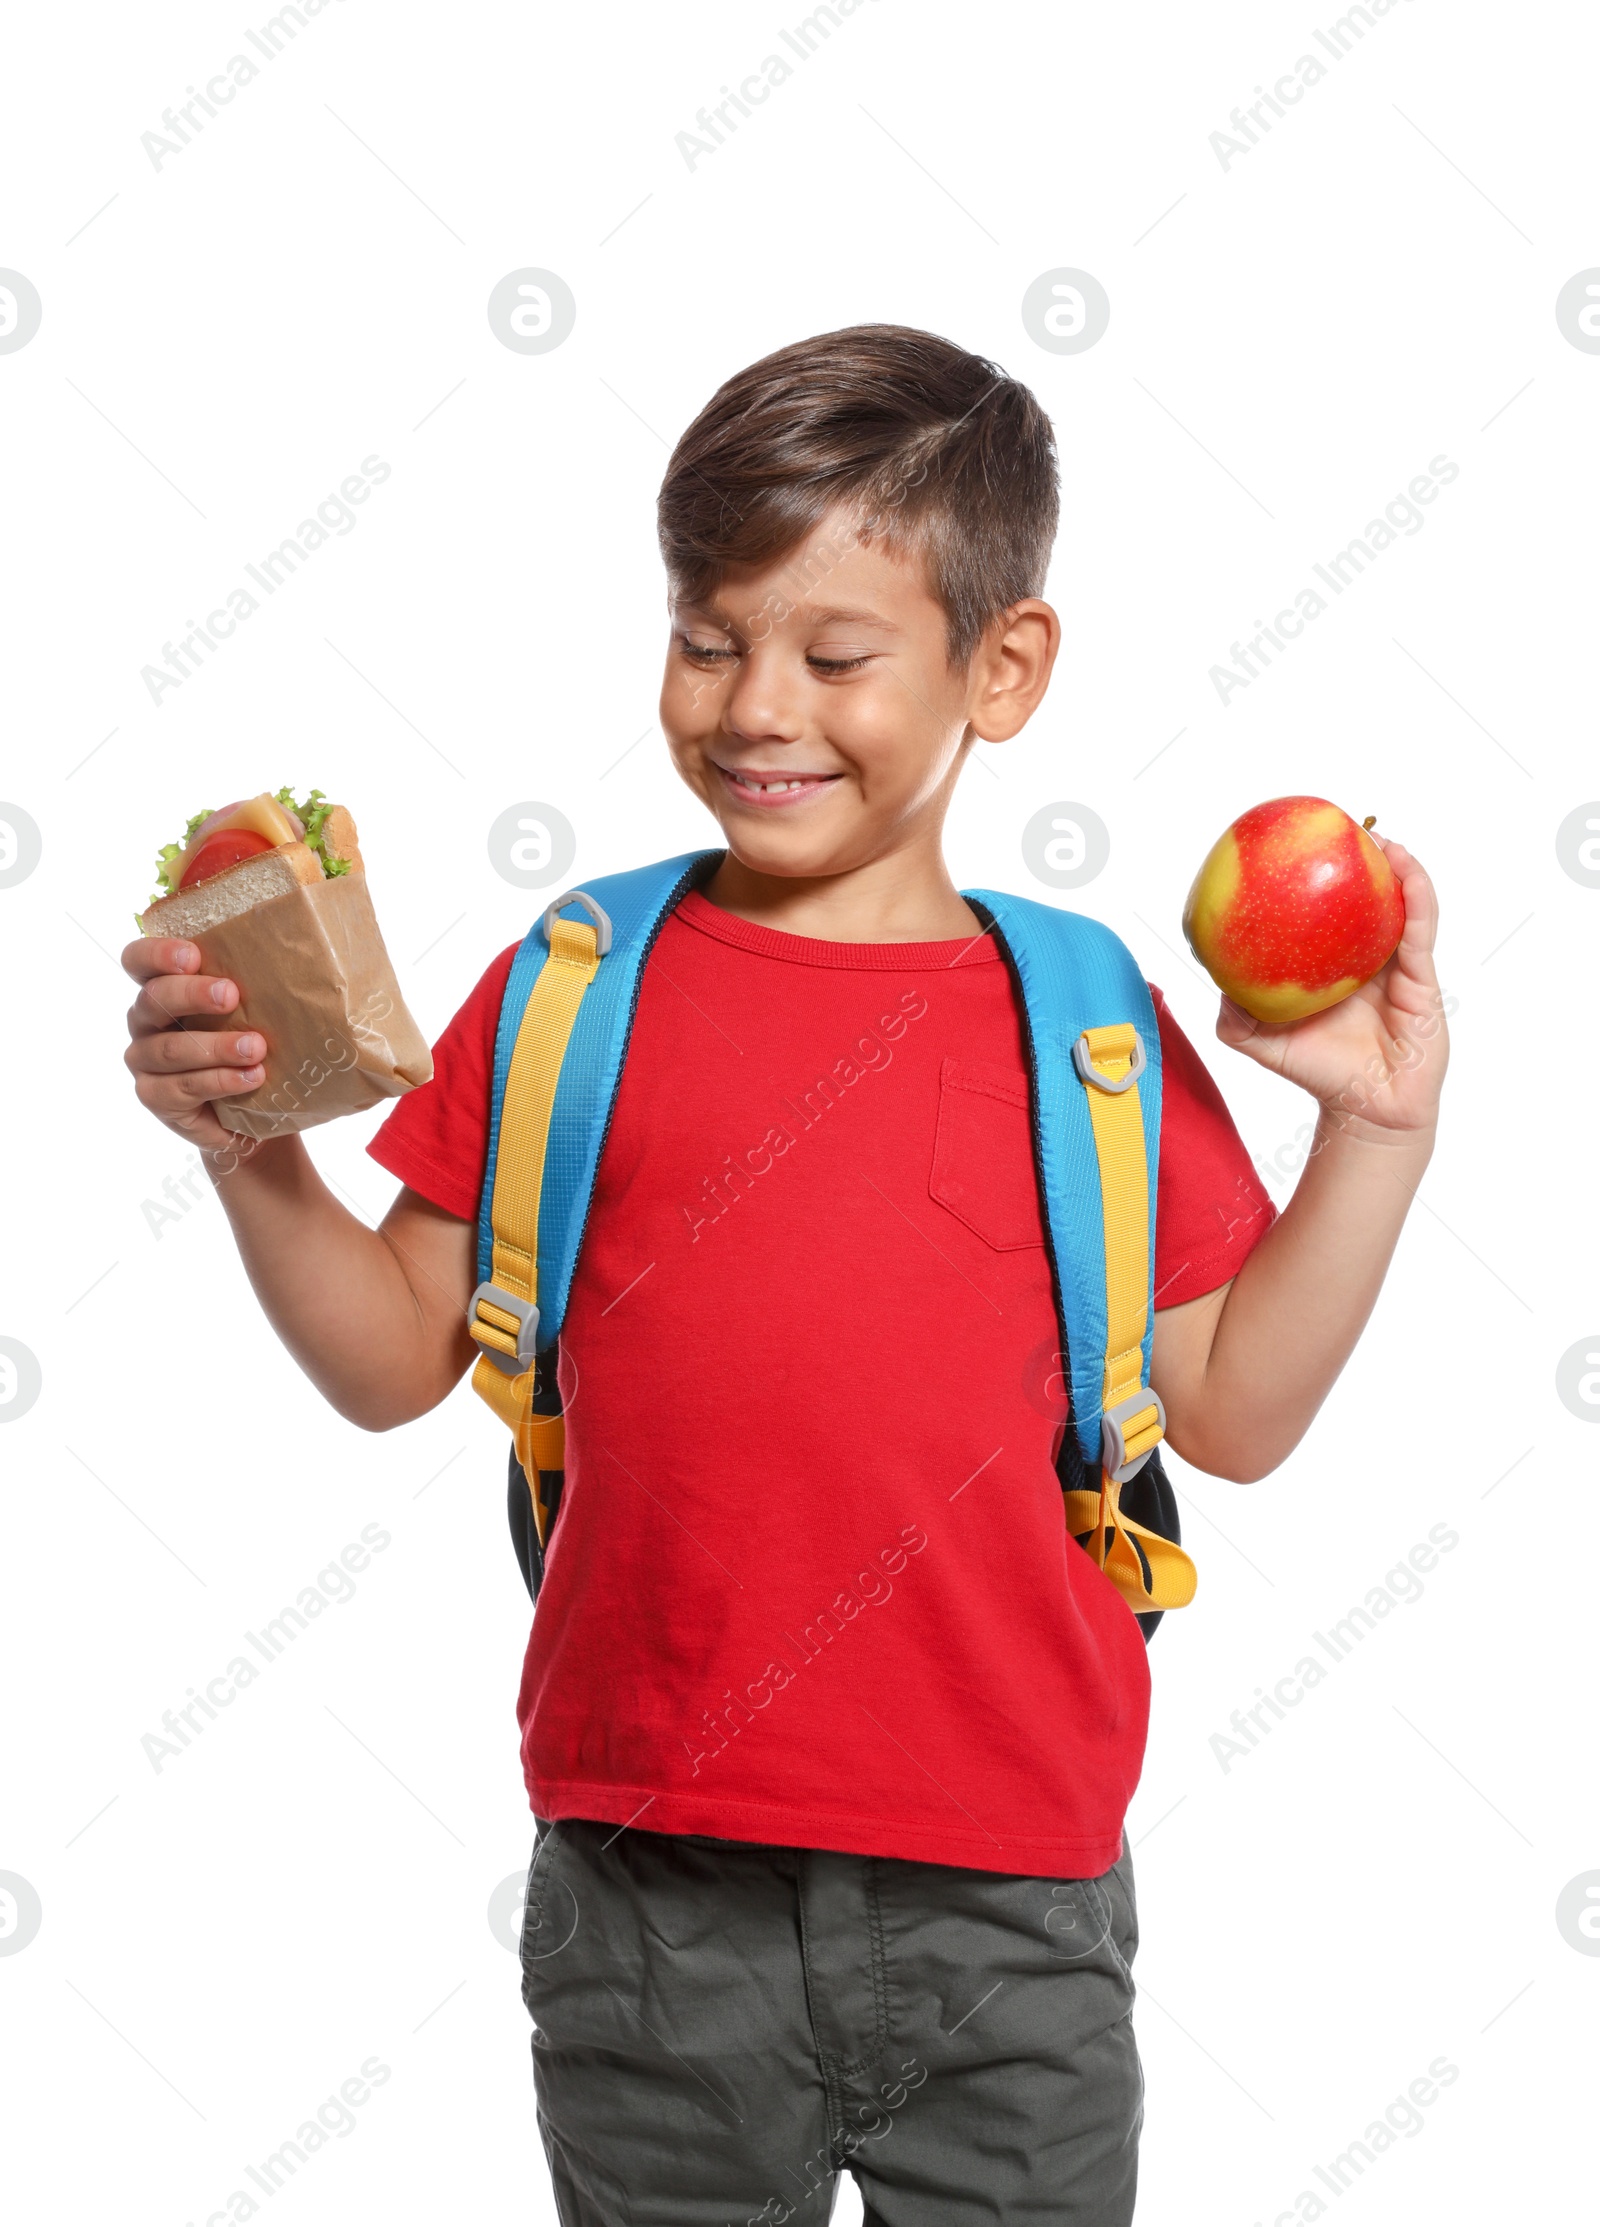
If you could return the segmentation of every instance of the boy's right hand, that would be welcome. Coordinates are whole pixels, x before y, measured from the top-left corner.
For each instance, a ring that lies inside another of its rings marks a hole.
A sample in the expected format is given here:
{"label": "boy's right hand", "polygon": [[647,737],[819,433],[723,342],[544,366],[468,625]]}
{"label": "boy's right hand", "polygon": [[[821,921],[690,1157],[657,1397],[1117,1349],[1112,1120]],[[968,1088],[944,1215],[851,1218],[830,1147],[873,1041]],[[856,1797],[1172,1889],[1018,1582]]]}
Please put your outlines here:
{"label": "boy's right hand", "polygon": [[[238,1149],[239,1138],[219,1122],[212,1101],[246,1094],[263,1082],[265,1041],[259,1034],[226,1029],[225,1017],[239,1005],[240,993],[233,981],[200,974],[201,954],[192,942],[143,936],[125,947],[121,964],[141,988],[127,1015],[130,1039],[124,1060],[135,1078],[136,1096],[157,1118],[203,1150]],[[198,1024],[191,1029],[178,1025],[193,1017]]]}

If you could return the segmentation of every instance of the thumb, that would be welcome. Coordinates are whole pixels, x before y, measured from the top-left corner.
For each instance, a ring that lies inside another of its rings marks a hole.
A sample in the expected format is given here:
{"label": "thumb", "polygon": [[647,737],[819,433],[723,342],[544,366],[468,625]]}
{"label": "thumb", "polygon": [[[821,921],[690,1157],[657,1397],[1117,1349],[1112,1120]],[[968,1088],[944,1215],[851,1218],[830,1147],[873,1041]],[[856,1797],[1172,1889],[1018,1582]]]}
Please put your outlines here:
{"label": "thumb", "polygon": [[1274,1072],[1281,1072],[1284,1054],[1282,1040],[1288,1030],[1259,1021],[1224,993],[1220,1002],[1216,1033],[1220,1041]]}

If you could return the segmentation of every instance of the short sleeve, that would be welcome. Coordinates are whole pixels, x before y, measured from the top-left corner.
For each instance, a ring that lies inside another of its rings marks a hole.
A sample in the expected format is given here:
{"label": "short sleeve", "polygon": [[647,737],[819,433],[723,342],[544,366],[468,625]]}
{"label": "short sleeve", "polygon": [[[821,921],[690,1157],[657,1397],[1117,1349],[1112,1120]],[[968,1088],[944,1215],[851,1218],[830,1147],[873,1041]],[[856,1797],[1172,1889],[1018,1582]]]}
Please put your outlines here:
{"label": "short sleeve", "polygon": [[1163,1089],[1156,1228],[1155,1305],[1158,1310],[1199,1297],[1233,1278],[1276,1215],[1214,1080],[1166,1006],[1161,992],[1152,986],[1162,1045]]}
{"label": "short sleeve", "polygon": [[434,1073],[431,1081],[403,1097],[366,1148],[373,1158],[413,1190],[447,1212],[469,1222],[476,1220],[486,1161],[494,1048],[502,999],[517,945],[512,945],[494,960],[434,1046]]}

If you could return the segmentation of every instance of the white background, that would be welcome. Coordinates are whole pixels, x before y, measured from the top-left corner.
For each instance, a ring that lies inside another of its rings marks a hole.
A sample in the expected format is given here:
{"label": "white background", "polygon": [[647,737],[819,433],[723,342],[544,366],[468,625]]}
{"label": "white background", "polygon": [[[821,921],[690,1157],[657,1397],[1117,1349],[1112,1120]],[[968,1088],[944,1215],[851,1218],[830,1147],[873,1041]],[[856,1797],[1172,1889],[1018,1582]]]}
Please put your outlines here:
{"label": "white background", "polygon": [[[209,1197],[154,1231],[147,1211],[186,1153],[135,1106],[119,1058],[128,988],[116,965],[155,850],[196,807],[290,780],[351,802],[406,995],[431,1036],[540,902],[491,870],[484,832],[510,803],[555,804],[579,831],[576,880],[708,839],[653,727],[664,622],[651,507],[669,444],[724,376],[788,339],[865,319],[930,326],[1027,378],[1056,420],[1067,496],[1051,586],[1068,638],[1050,699],[1025,737],[967,772],[949,833],[957,878],[1031,890],[1019,830],[1046,803],[1086,802],[1111,828],[1111,863],[1080,904],[1124,934],[1206,1053],[1252,1150],[1290,1172],[1305,1103],[1213,1042],[1214,994],[1183,953],[1177,918],[1199,855],[1237,810],[1290,789],[1329,795],[1409,842],[1437,876],[1456,1052],[1439,1152],[1368,1336],[1301,1451],[1249,1491],[1177,1471],[1203,1591],[1156,1639],[1154,1733],[1134,1812],[1148,2099],[1141,2221],[1273,2222],[1306,2190],[1365,2222],[1579,2217],[1588,2198],[1597,1962],[1561,1937],[1556,1896],[1599,1862],[1585,1572],[1595,1567],[1595,1433],[1556,1398],[1557,1360],[1595,1332],[1591,1000],[1600,896],[1557,865],[1556,827],[1595,794],[1593,526],[1600,363],[1557,330],[1557,290],[1599,258],[1590,12],[1402,0],[1336,65],[1311,38],[1334,7],[959,8],[872,0],[692,172],[674,142],[803,12],[724,5],[593,13],[337,0],[159,172],[139,137],[246,45],[247,7],[28,9],[8,28],[0,258],[40,290],[39,335],[0,361],[7,673],[0,793],[42,827],[43,864],[0,898],[6,1171],[0,1330],[39,1357],[43,1395],[0,1436],[4,1727],[0,1862],[41,1897],[39,1936],[0,1964],[0,2084],[19,2221],[202,2222],[369,2056],[392,2075],[274,2204],[285,2220],[550,2217],[515,1968],[485,1909],[531,1843],[512,1714],[528,1604],[504,1534],[502,1434],[466,1391],[394,1438],[367,1438],[324,1409],[264,1328]],[[139,672],[373,452],[393,476],[203,672],[153,705]],[[1440,453],[1460,477],[1266,676],[1222,706],[1207,672]],[[230,1711],[157,1775],[140,1741],[370,1523],[393,1543]],[[1439,1523],[1460,1543],[1296,1712],[1224,1772],[1210,1741]],[[489,288],[523,264],[557,270],[578,300],[576,331],[550,355],[514,355],[488,329]],[[1111,296],[1110,331],[1085,355],[1046,354],[1021,326],[1024,288],[1061,264],[1090,270]],[[1460,2076],[1343,2199],[1313,2177],[1441,2055]],[[1307,52],[1329,75],[1225,171],[1208,137]],[[392,1187],[361,1150],[377,1117],[317,1133],[317,1162],[374,1219]]]}

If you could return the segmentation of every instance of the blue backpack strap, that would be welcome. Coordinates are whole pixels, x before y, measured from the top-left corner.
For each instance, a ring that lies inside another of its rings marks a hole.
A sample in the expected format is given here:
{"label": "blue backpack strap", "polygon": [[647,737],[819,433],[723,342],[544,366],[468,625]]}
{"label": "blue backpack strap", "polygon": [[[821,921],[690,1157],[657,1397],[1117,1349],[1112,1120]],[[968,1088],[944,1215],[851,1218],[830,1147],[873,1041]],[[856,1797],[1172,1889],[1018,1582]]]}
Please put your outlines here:
{"label": "blue backpack strap", "polygon": [[[597,1166],[617,1094],[646,958],[663,921],[717,851],[692,852],[626,872],[595,878],[582,887],[611,921],[612,943],[579,1009],[564,1058],[548,1138],[539,1213],[537,1286],[540,1306],[538,1349],[545,1352],[560,1334],[591,1198]],[[478,1280],[489,1280],[493,1250],[492,1205],[506,1081],[528,997],[549,953],[540,916],[515,954],[501,1005],[494,1058],[487,1155],[478,1222]]]}
{"label": "blue backpack strap", "polygon": [[[1145,1051],[1145,1067],[1139,1086],[1148,1176],[1150,1278],[1153,1287],[1158,1158],[1161,1108],[1161,1045],[1153,1001],[1139,966],[1117,936],[1094,919],[1005,893],[979,889],[961,893],[996,930],[1018,982],[1033,1083],[1036,1152],[1071,1379],[1072,1419],[1087,1470],[1097,1476],[1102,1456],[1101,1416],[1107,1333],[1105,1240],[1098,1155],[1084,1086],[1073,1064],[1073,1048],[1084,1030],[1131,1022]],[[1143,1349],[1144,1381],[1148,1385],[1153,1329],[1153,1304],[1147,1316]]]}

